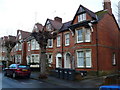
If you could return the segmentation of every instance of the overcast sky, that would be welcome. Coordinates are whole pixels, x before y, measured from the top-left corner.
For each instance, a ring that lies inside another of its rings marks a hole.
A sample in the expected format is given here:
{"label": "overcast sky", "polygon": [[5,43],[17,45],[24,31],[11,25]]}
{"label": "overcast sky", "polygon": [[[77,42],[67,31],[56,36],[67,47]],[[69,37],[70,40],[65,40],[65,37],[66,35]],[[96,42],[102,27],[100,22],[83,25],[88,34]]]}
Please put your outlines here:
{"label": "overcast sky", "polygon": [[[0,0],[0,37],[7,35],[16,35],[18,29],[31,32],[35,23],[38,22],[44,25],[47,18],[54,19],[55,16],[58,16],[62,18],[64,23],[65,22],[72,20],[80,4],[81,4],[91,10],[95,12],[103,9],[103,3],[102,5],[103,0]],[[112,2],[113,13],[116,15],[117,15],[116,10],[117,12],[117,4],[119,0],[111,0]]]}

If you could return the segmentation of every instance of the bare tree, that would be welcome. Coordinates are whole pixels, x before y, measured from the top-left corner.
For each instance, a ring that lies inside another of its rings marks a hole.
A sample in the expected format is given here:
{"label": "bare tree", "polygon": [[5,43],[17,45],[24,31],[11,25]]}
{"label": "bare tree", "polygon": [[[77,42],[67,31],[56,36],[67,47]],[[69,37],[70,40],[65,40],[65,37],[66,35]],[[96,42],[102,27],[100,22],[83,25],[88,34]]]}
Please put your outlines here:
{"label": "bare tree", "polygon": [[13,48],[16,44],[16,41],[15,36],[9,36],[3,41],[2,46],[6,48],[6,52],[7,62],[7,67],[8,67],[10,60],[11,57],[10,54]]}
{"label": "bare tree", "polygon": [[40,73],[39,78],[47,78],[46,67],[47,59],[46,52],[46,48],[48,39],[55,39],[57,35],[57,32],[52,32],[44,30],[38,32],[34,32],[30,35],[33,36],[35,38],[39,45],[40,49]]}

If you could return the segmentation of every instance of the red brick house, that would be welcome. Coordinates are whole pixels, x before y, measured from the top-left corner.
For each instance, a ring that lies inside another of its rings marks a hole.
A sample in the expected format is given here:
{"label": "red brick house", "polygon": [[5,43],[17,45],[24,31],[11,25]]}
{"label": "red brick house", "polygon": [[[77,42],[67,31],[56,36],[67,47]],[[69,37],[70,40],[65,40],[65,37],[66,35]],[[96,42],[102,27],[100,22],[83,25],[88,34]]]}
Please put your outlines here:
{"label": "red brick house", "polygon": [[19,30],[17,30],[17,34],[16,39],[17,42],[15,46],[12,50],[11,54],[13,58],[12,59],[13,63],[17,63],[26,64],[27,63],[26,59],[27,49],[27,41],[26,43],[25,39],[30,36],[30,32]]}
{"label": "red brick house", "polygon": [[[5,36],[0,38],[0,43],[1,45],[0,45],[0,48],[1,48],[1,56],[0,56],[0,59],[5,68],[7,64],[11,64],[12,63],[12,59],[13,58],[11,54],[9,59],[8,59],[8,56],[7,55],[8,55],[8,51],[6,46],[4,46],[6,42],[11,42],[11,41],[14,42],[16,40],[16,37],[14,36],[9,35],[9,36]],[[10,59],[10,60],[9,60]]]}
{"label": "red brick house", "polygon": [[[27,42],[27,47],[28,47],[26,51],[27,51],[27,64],[31,66],[31,67],[35,67],[35,68],[39,67],[39,54],[40,50],[38,42],[36,41],[34,37],[30,36],[29,37],[28,36],[26,40]],[[42,24],[38,23],[36,23],[33,28],[32,32],[38,32],[42,30],[43,30],[43,28]]]}
{"label": "red brick house", "polygon": [[[49,31],[52,30],[58,30],[59,32],[57,38],[54,40],[49,40],[48,43],[50,42],[51,44],[53,43],[52,47],[47,50],[49,56],[47,57],[52,60],[51,62],[54,68],[59,68],[57,67],[64,68],[72,68],[78,70],[85,70],[91,72],[109,73],[117,71],[119,67],[120,62],[119,55],[120,50],[119,49],[119,41],[118,41],[120,37],[119,35],[120,33],[118,25],[113,14],[112,15],[111,2],[104,2],[104,9],[100,11],[97,12],[93,12],[85,7],[81,5],[79,7],[73,19],[73,20],[70,21],[62,24],[61,19],[59,17],[60,22],[56,24],[57,23],[50,23],[52,22],[48,19],[46,22],[45,26]],[[54,26],[60,27],[55,29],[56,28]],[[52,21],[55,22],[55,20]]]}
{"label": "red brick house", "polygon": [[[43,27],[41,24],[37,23],[35,25],[32,32],[39,32],[39,30],[57,31],[58,33],[56,39],[49,39],[48,41],[47,52],[48,60],[50,64],[49,67],[54,68],[69,68],[81,71],[85,70],[91,73],[93,72],[94,73],[99,72],[99,74],[110,73],[117,72],[115,71],[120,70],[120,31],[118,25],[114,16],[112,13],[111,4],[111,2],[105,2],[105,0],[104,1],[104,5],[103,10],[97,12],[93,12],[85,7],[81,5],[79,7],[73,19],[70,21],[63,23],[62,22],[62,18],[56,17],[52,21],[51,19],[47,19],[45,24]],[[39,62],[39,46],[36,40],[30,36],[30,33],[19,30],[17,33],[17,37],[19,42],[22,43],[22,49],[18,50],[15,53],[16,63],[18,62],[27,64],[34,63],[38,64]],[[18,46],[21,47],[19,43],[15,46],[16,50]],[[20,62],[20,59],[18,58],[22,58]]]}

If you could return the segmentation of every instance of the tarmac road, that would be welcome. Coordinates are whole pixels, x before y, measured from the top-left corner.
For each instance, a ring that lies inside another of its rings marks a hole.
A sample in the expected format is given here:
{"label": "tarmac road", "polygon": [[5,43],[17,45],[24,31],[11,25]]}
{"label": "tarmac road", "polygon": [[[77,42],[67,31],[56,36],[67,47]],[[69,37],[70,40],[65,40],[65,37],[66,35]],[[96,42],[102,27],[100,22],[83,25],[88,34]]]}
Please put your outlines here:
{"label": "tarmac road", "polygon": [[0,75],[1,76],[3,77],[1,78],[0,78],[2,82],[1,83],[0,87],[4,88],[3,89],[4,90],[5,87],[6,88],[15,89],[13,88],[20,89],[21,88],[23,90],[24,89],[28,89],[26,88],[30,89],[33,88],[33,90],[35,89],[44,88],[49,88],[47,89],[52,88],[67,88],[65,87],[56,85],[44,82],[32,79],[22,78],[12,79],[14,78],[4,76],[1,72]]}

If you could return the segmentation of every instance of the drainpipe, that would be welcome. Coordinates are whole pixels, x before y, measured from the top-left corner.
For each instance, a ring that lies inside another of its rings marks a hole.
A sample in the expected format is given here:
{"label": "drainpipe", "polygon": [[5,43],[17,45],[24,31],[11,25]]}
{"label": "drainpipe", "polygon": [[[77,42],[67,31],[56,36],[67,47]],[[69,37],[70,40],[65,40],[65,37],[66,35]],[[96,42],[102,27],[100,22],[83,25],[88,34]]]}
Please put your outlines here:
{"label": "drainpipe", "polygon": [[120,35],[120,29],[118,32],[118,44],[117,42],[118,48],[118,56],[117,60],[118,66],[118,75],[120,72],[120,66],[119,68],[120,64],[119,58],[120,52],[120,42],[119,44],[120,39],[119,41]]}
{"label": "drainpipe", "polygon": [[98,31],[97,27],[98,28],[96,23],[96,55],[97,67],[97,76],[99,76],[99,61],[98,54],[99,56],[98,52],[99,48],[98,50]]}
{"label": "drainpipe", "polygon": [[63,43],[64,43],[63,40],[64,42],[63,38],[64,40],[63,35],[63,31],[62,34],[62,68],[64,68],[64,59],[63,52],[64,54],[63,49],[63,45],[64,47]]}

